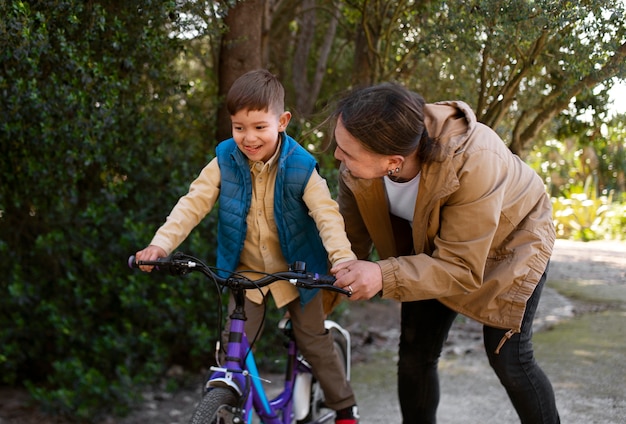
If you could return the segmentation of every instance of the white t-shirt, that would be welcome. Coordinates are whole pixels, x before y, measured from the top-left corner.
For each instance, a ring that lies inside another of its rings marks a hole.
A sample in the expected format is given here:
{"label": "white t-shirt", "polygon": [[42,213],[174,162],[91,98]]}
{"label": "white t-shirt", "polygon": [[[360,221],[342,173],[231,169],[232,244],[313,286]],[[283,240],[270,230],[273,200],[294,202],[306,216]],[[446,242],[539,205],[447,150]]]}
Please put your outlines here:
{"label": "white t-shirt", "polygon": [[418,192],[421,173],[419,173],[413,179],[405,182],[395,182],[385,175],[384,182],[387,194],[390,212],[394,215],[409,221],[412,227],[416,200]]}

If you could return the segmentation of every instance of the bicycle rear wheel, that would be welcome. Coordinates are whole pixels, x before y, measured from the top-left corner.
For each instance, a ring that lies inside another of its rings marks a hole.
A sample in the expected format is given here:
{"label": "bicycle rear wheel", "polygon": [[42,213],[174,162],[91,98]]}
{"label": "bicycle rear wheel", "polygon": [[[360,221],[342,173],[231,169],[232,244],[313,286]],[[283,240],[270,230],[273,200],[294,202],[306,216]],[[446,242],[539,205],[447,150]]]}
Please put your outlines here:
{"label": "bicycle rear wheel", "polygon": [[237,397],[232,390],[225,388],[217,387],[208,391],[203,397],[197,407],[191,419],[190,424],[229,424],[233,422],[234,415],[232,411],[237,404]]}
{"label": "bicycle rear wheel", "polygon": [[[325,396],[318,380],[313,378],[311,382],[310,407],[308,415],[304,419],[297,421],[297,424],[305,424],[313,421],[317,421],[326,416],[330,419],[335,415],[325,404]],[[339,331],[333,328],[329,330],[333,337],[333,345],[346,372],[347,370],[347,350],[348,348],[346,340],[339,332]]]}

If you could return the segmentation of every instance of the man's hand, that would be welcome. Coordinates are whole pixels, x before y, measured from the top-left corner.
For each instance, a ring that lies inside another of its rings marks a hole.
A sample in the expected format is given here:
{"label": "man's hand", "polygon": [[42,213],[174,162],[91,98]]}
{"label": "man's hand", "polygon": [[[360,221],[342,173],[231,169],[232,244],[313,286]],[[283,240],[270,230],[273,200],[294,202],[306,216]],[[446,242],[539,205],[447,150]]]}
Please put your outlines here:
{"label": "man's hand", "polygon": [[366,300],[371,298],[382,290],[382,273],[380,268],[377,263],[373,262],[357,260],[353,260],[340,263],[334,266],[330,271],[336,278],[335,286],[342,288],[352,293],[350,300]]}

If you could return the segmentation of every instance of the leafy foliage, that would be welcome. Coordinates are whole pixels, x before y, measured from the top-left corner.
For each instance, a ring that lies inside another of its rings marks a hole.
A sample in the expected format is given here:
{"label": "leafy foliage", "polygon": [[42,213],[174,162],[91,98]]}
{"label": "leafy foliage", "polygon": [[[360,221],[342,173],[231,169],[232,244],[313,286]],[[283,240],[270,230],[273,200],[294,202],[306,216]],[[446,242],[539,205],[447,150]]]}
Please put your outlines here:
{"label": "leafy foliage", "polygon": [[553,214],[557,233],[560,238],[568,238],[586,241],[595,240],[603,238],[601,230],[601,225],[610,206],[610,200],[605,197],[588,196],[589,189],[585,192],[579,193],[573,193],[567,198],[562,197],[558,198],[553,198]]}
{"label": "leafy foliage", "polygon": [[553,201],[553,210],[555,223],[559,237],[586,241],[598,239],[623,239],[625,231],[624,198],[625,194],[624,173],[625,175],[623,117],[618,116],[607,123],[594,123],[595,119],[585,120],[572,119],[566,123],[561,120],[556,121],[557,132],[565,142],[552,140],[541,147],[537,146],[529,156],[528,162],[543,178]]}
{"label": "leafy foliage", "polygon": [[[208,339],[217,335],[203,323],[212,323],[214,295],[199,284],[130,274],[125,259],[144,245],[205,159],[204,135],[187,130],[183,140],[171,126],[182,99],[193,99],[189,85],[179,79],[173,64],[184,46],[166,32],[176,11],[174,2],[86,2],[63,0],[50,2],[5,1],[0,7],[3,16],[0,55],[0,86],[3,96],[0,113],[0,166],[3,177],[0,186],[0,269],[4,277],[0,285],[0,342],[3,347],[0,364],[2,384],[24,384],[49,410],[81,418],[96,418],[114,406],[121,413],[133,403],[133,386],[151,381],[177,359],[199,358]],[[212,223],[208,219],[201,230],[204,238],[192,238],[187,245],[211,258]],[[186,109],[193,120],[194,109]]]}
{"label": "leafy foliage", "polygon": [[[349,2],[360,11],[369,49],[375,51],[380,60],[373,61],[374,81],[392,79],[414,88],[431,101],[453,99],[463,99],[476,110],[479,120],[496,129],[514,152],[524,157],[534,143],[542,139],[542,131],[551,120],[568,107],[572,98],[583,95],[605,81],[607,89],[612,83],[610,76],[626,78],[624,60],[626,35],[624,21],[623,4],[602,0],[576,4],[548,1],[499,2],[486,0],[482,1],[459,1],[452,6],[445,2]],[[606,103],[601,96],[595,105],[597,111],[605,111]],[[373,4],[386,13],[366,13]],[[388,28],[378,21],[389,18]],[[371,30],[383,26],[385,31]]]}
{"label": "leafy foliage", "polygon": [[619,240],[623,239],[626,228],[626,210],[623,204],[613,203],[605,196],[590,198],[584,193],[573,193],[569,198],[561,197],[553,199],[554,219],[558,237],[563,238],[584,241],[607,239],[614,239]]}

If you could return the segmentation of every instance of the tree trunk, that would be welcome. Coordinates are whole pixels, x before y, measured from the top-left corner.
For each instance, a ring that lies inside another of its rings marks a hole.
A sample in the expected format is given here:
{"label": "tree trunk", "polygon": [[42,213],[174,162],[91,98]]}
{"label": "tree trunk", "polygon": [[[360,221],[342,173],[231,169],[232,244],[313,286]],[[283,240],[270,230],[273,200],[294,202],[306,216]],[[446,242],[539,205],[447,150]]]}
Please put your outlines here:
{"label": "tree trunk", "polygon": [[231,126],[230,117],[224,103],[225,96],[235,80],[245,72],[263,67],[263,20],[266,8],[266,0],[246,0],[236,3],[235,7],[229,10],[225,20],[225,24],[228,30],[224,35],[221,43],[218,74],[219,80],[219,89],[218,93],[221,100],[218,112],[217,135],[218,141],[231,137]]}
{"label": "tree trunk", "polygon": [[[299,33],[293,59],[293,79],[294,90],[296,94],[295,107],[298,114],[305,117],[311,115],[320,92],[333,42],[335,38],[340,12],[338,8],[334,8],[325,27],[323,40],[317,51],[313,51],[316,31],[321,31],[322,25],[317,19],[316,4],[315,0],[305,0],[300,3],[300,9],[298,16]],[[311,79],[308,69],[313,61],[315,62],[313,75]]]}
{"label": "tree trunk", "polygon": [[373,84],[375,80],[375,68],[373,64],[375,60],[372,50],[372,45],[376,45],[379,40],[372,40],[368,35],[368,27],[367,16],[369,16],[365,8],[361,11],[362,17],[361,25],[356,26],[355,43],[354,64],[351,84],[355,86],[363,86]]}

